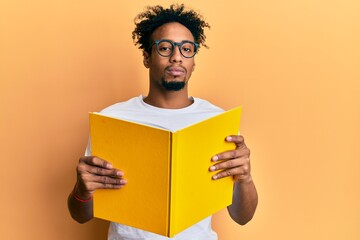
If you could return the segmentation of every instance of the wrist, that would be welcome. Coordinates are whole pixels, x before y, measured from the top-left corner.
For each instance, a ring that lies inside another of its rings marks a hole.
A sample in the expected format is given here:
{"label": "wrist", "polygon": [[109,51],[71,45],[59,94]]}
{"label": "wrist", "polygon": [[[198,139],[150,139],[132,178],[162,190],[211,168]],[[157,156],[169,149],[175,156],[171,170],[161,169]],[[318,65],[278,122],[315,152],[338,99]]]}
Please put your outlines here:
{"label": "wrist", "polygon": [[238,176],[234,178],[236,179],[234,179],[236,183],[241,184],[248,184],[252,182],[253,182],[252,176],[250,175],[246,175],[248,176]]}
{"label": "wrist", "polygon": [[86,203],[87,202],[91,201],[92,199],[92,194],[85,194],[80,191],[79,191],[78,187],[78,183],[76,183],[73,190],[72,194],[74,198],[78,201]]}

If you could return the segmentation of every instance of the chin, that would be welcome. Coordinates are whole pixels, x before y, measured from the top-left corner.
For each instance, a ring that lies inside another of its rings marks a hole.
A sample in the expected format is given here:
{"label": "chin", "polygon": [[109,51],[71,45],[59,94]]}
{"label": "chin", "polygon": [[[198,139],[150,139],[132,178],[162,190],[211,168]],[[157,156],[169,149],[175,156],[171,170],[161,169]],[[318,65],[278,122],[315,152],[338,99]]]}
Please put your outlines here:
{"label": "chin", "polygon": [[162,87],[166,90],[171,91],[178,91],[184,89],[184,88],[186,84],[186,82],[184,81],[166,81],[164,80],[160,83],[162,83]]}

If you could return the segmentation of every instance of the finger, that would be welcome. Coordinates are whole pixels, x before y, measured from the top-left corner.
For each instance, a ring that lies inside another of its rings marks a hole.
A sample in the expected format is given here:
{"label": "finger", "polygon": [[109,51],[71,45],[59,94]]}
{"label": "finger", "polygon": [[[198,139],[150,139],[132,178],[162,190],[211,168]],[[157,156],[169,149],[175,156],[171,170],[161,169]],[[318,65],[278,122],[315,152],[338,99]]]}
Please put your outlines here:
{"label": "finger", "polygon": [[90,156],[88,157],[83,157],[79,159],[79,163],[77,169],[78,174],[86,173],[90,173],[92,174],[110,176],[117,177],[121,177],[125,174],[123,172],[117,169],[113,168],[113,166],[108,162],[102,159],[96,157]]}
{"label": "finger", "polygon": [[78,182],[78,186],[79,192],[84,193],[88,193],[92,194],[95,190],[100,189],[116,189],[120,188],[126,184],[128,180],[124,179],[116,179],[108,177],[102,176],[95,176],[92,175],[88,176],[84,176],[82,180]]}
{"label": "finger", "polygon": [[245,156],[249,157],[250,155],[250,150],[246,147],[244,148],[237,148],[234,150],[232,150],[220,153],[214,156],[213,156],[211,160],[214,162],[224,160],[228,160],[238,158]]}
{"label": "finger", "polygon": [[100,183],[106,185],[106,184],[119,185],[123,185],[127,183],[127,180],[126,180],[122,178],[115,178],[104,176],[98,176],[94,175],[96,176],[91,176],[91,182],[95,182]]}
{"label": "finger", "polygon": [[124,184],[106,184],[98,183],[94,183],[94,191],[98,189],[119,189],[124,187],[126,185]]}
{"label": "finger", "polygon": [[96,190],[103,189],[119,189],[124,187],[126,185],[124,184],[114,184],[106,183],[108,184],[103,183],[93,182],[87,186],[87,191],[91,194],[93,194]]}
{"label": "finger", "polygon": [[215,171],[224,169],[228,169],[240,167],[249,168],[250,164],[250,159],[247,157],[240,157],[242,158],[238,158],[221,162],[214,165],[209,168],[210,171]]}
{"label": "finger", "polygon": [[229,136],[228,136],[224,139],[228,142],[232,142],[235,143],[237,147],[242,147],[243,145],[247,146],[245,144],[244,137],[240,135],[231,135]]}
{"label": "finger", "polygon": [[86,169],[87,172],[92,174],[95,175],[104,176],[108,176],[116,178],[120,178],[124,176],[124,174],[121,170],[115,169],[107,169],[99,167],[87,166]]}
{"label": "finger", "polygon": [[232,150],[220,153],[212,157],[212,161],[218,161],[225,160],[234,159],[240,156],[239,155],[239,154],[237,150],[235,149],[236,150]]}
{"label": "finger", "polygon": [[232,159],[240,157],[246,155],[250,155],[250,149],[248,149],[244,141],[244,138],[240,135],[229,135],[231,136],[227,136],[225,140],[228,142],[234,142],[236,146],[236,149],[220,153],[213,156],[211,160],[215,162],[216,161]]}
{"label": "finger", "polygon": [[90,165],[84,164],[79,164],[77,167],[77,174],[78,176],[89,175],[94,175],[107,176],[115,178],[120,178],[124,176],[124,173],[121,171],[117,169],[106,169],[99,167],[95,167]]}
{"label": "finger", "polygon": [[237,176],[248,175],[246,170],[242,168],[232,168],[230,169],[226,169],[214,175],[213,175],[212,179],[216,180],[219,179],[230,176]]}
{"label": "finger", "polygon": [[113,165],[109,162],[98,157],[94,156],[86,156],[79,159],[80,164],[81,163],[84,163],[88,165],[96,166],[108,169],[113,169]]}

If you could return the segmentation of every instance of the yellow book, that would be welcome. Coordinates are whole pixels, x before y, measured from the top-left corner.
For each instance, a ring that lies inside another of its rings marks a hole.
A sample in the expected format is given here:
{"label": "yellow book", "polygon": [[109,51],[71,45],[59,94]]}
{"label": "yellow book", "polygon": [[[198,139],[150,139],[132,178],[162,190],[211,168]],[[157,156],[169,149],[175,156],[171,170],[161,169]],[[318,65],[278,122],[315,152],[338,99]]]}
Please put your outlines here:
{"label": "yellow book", "polygon": [[96,113],[90,113],[90,126],[92,149],[92,154],[111,162],[114,167],[123,171],[128,182],[122,189],[114,190],[97,190],[94,195],[94,216],[100,218],[134,227],[166,236],[171,237],[218,211],[230,205],[232,201],[233,181],[230,176],[219,180],[212,180],[213,172],[209,172],[209,167],[214,164],[211,160],[212,156],[221,152],[235,149],[235,144],[225,142],[225,136],[238,134],[240,124],[241,108],[239,107],[174,132],[150,126],[109,117]]}

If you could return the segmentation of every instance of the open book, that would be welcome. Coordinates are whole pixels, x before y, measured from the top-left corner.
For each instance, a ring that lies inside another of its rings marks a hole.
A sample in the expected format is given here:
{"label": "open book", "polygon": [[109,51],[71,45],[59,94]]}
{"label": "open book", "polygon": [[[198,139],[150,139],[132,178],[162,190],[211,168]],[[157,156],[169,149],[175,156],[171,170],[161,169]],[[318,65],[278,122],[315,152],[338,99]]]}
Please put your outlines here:
{"label": "open book", "polygon": [[210,158],[220,152],[236,149],[234,144],[225,142],[225,137],[229,135],[237,135],[239,131],[241,112],[242,108],[238,107],[174,132],[150,126],[109,117],[96,113],[90,113],[90,126],[92,149],[92,154],[111,162],[115,168],[122,170],[128,182],[122,189],[114,190],[97,190],[94,195],[94,216],[100,218],[134,227],[166,236],[171,237],[212,214],[230,205],[232,201],[233,181],[230,176],[219,180],[211,180],[215,173],[208,170],[213,163]]}

